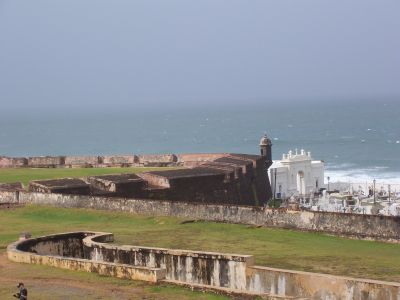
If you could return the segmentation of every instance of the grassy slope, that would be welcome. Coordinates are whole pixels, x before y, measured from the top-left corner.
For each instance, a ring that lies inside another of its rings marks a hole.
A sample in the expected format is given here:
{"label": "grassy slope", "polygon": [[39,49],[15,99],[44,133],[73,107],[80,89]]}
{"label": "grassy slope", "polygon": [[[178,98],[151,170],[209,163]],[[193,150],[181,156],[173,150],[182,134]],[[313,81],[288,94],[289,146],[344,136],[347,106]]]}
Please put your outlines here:
{"label": "grassy slope", "polygon": [[73,177],[83,177],[93,175],[113,174],[118,173],[138,173],[146,171],[157,170],[166,170],[172,168],[156,168],[134,167],[130,167],[128,168],[13,168],[15,169],[8,168],[0,169],[0,182],[22,182],[26,186],[28,185],[29,181],[33,180],[48,179],[58,178]]}
{"label": "grassy slope", "polygon": [[182,219],[167,217],[154,217],[136,216],[123,213],[29,206],[24,208],[8,211],[0,211],[0,250],[3,251],[8,243],[15,240],[21,231],[30,231],[35,235],[39,235],[76,230],[93,230],[113,232],[117,243],[148,246],[227,252],[234,253],[255,255],[257,264],[269,266],[335,274],[400,282],[400,245],[386,243],[346,239],[318,234],[266,228],[255,228],[251,226],[204,222],[181,224]]}

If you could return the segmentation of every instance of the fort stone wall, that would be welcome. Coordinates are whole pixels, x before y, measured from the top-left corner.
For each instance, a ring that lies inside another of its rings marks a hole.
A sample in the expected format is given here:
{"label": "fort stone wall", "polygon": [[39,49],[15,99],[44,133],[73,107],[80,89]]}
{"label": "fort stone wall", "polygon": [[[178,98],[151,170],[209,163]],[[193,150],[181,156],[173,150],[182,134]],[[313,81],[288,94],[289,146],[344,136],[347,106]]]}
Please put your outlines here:
{"label": "fort stone wall", "polygon": [[357,238],[400,242],[400,218],[387,216],[325,212],[279,210],[262,207],[194,203],[141,199],[133,199],[110,197],[99,197],[79,195],[49,194],[41,193],[15,192],[11,198],[10,192],[0,192],[0,202],[3,198],[7,202],[15,202],[71,208],[88,208],[115,211],[123,211],[142,215],[179,217],[189,219],[233,223],[300,230],[327,233],[342,236],[349,236]]}
{"label": "fort stone wall", "polygon": [[16,168],[27,167],[28,163],[28,159],[26,158],[15,158],[0,156],[0,168]]}
{"label": "fort stone wall", "polygon": [[19,191],[10,191],[0,190],[0,204],[3,203],[3,204],[8,203],[19,203]]}
{"label": "fort stone wall", "polygon": [[138,163],[138,157],[135,155],[108,155],[100,157],[100,163],[104,166],[109,167],[113,167],[117,166],[124,167],[133,166]]}
{"label": "fort stone wall", "polygon": [[65,166],[68,167],[95,167],[99,166],[100,162],[100,157],[98,156],[66,156],[65,159]]}
{"label": "fort stone wall", "polygon": [[38,157],[29,157],[28,160],[28,167],[37,168],[53,168],[60,167],[65,165],[65,156],[40,156]]}
{"label": "fort stone wall", "polygon": [[211,162],[217,159],[227,155],[227,153],[199,153],[201,154],[194,153],[191,153],[187,154],[181,154],[177,155],[177,161],[186,167],[195,167],[200,165],[204,163],[205,162]]}
{"label": "fort stone wall", "polygon": [[177,165],[177,160],[178,162],[177,156],[174,154],[146,154],[144,155],[140,155],[138,156],[139,164],[143,166],[151,167],[155,167],[172,166]]}
{"label": "fort stone wall", "polygon": [[95,272],[103,275],[156,282],[161,281],[178,284],[182,284],[205,289],[212,289],[225,292],[244,295],[256,295],[289,299],[329,299],[333,300],[348,299],[360,300],[399,299],[400,295],[400,283],[353,278],[315,273],[286,270],[259,266],[255,266],[253,256],[247,255],[182,250],[133,246],[121,246],[107,243],[113,242],[113,235],[109,233],[83,232],[73,232],[30,239],[17,242],[8,246],[7,251],[8,258],[13,261],[54,266],[68,269]]}
{"label": "fort stone wall", "polygon": [[95,234],[88,232],[74,232],[54,235],[20,241],[12,244],[7,247],[7,255],[9,259],[15,262],[46,265],[66,269],[78,271],[93,272],[101,275],[136,280],[143,280],[152,282],[156,282],[165,278],[165,271],[161,269],[119,264],[115,263],[110,263],[93,260],[85,259],[84,254],[84,247],[83,242],[84,238]]}
{"label": "fort stone wall", "polygon": [[166,271],[166,280],[195,284],[208,285],[233,289],[246,290],[246,270],[247,264],[253,265],[253,257],[249,255],[226,254],[222,253],[194,251],[173,249],[159,248],[136,246],[122,246],[106,244],[112,240],[112,236],[105,234],[86,238],[83,242],[85,257],[92,260],[154,268],[160,268]]}

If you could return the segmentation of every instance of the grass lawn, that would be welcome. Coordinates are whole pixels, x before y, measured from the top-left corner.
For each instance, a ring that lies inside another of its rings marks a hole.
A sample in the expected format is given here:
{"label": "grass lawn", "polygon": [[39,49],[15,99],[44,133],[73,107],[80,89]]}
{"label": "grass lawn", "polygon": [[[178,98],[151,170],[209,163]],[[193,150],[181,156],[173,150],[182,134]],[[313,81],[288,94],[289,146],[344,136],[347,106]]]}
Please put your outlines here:
{"label": "grass lawn", "polygon": [[20,232],[29,231],[35,236],[51,233],[79,230],[92,230],[112,232],[115,236],[116,243],[147,246],[226,252],[233,253],[254,255],[257,264],[267,266],[358,277],[400,282],[400,245],[387,243],[346,239],[315,233],[308,233],[281,229],[263,228],[256,228],[251,226],[206,222],[199,222],[182,224],[183,219],[168,217],[152,217],[132,215],[127,213],[98,211],[79,209],[69,209],[33,206],[28,206],[20,209],[0,211],[0,250],[4,251],[7,244],[17,239]]}
{"label": "grass lawn", "polygon": [[159,168],[137,167],[132,167],[120,168],[115,168],[0,168],[0,183],[19,182],[23,182],[26,188],[31,180],[49,179],[71,177],[82,177],[96,175],[112,174],[121,173],[138,173],[147,171],[158,170],[167,170],[173,168],[165,168],[167,167]]}

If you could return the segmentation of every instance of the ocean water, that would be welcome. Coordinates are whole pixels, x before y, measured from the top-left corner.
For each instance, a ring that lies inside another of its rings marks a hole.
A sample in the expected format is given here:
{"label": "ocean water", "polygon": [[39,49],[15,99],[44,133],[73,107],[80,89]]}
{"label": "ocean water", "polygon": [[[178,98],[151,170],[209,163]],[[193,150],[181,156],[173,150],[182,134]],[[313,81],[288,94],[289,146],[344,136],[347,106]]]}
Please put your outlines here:
{"label": "ocean water", "polygon": [[299,102],[293,103],[257,104],[201,106],[179,108],[162,108],[155,111],[132,108],[103,112],[86,110],[81,112],[62,112],[20,115],[15,113],[2,116],[0,122],[0,155],[17,156],[46,155],[70,155],[147,153],[223,152],[259,153],[258,143],[261,136],[266,132],[273,142],[273,158],[278,159],[290,149],[304,149],[311,152],[314,159],[324,160],[326,165],[326,174],[330,176],[332,181],[363,181],[375,179],[389,183],[400,183],[400,102],[386,102],[378,100],[374,101],[330,102],[319,103]]}

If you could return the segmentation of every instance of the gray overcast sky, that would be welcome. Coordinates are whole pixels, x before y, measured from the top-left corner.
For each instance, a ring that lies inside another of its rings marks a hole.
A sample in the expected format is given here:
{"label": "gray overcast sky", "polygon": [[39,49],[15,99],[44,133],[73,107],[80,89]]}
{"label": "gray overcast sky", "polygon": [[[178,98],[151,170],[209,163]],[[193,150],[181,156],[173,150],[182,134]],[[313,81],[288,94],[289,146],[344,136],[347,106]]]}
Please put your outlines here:
{"label": "gray overcast sky", "polygon": [[49,107],[100,107],[134,105],[142,107],[151,105],[166,106],[176,103],[220,103],[285,99],[293,100],[308,99],[337,99],[395,97],[400,96],[400,0],[347,0],[317,1],[217,0],[177,1],[173,0],[113,1],[95,0],[38,0],[32,1],[0,0],[0,99],[2,112],[23,107],[27,109]]}

